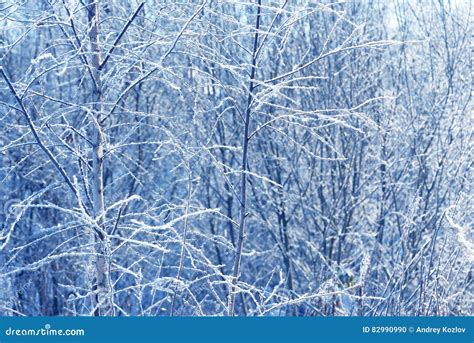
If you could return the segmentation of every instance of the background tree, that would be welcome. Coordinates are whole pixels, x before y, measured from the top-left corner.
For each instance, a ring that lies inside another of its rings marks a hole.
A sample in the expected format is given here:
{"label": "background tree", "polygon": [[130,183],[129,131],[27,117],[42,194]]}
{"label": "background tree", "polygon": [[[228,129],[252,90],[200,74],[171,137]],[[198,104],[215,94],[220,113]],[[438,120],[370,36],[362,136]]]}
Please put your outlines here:
{"label": "background tree", "polygon": [[191,3],[162,1],[9,1],[0,6],[0,24],[0,134],[0,315],[306,315],[471,315],[472,289],[472,149],[471,118],[470,3],[435,1],[423,3],[377,1],[340,3],[304,1],[196,1]]}

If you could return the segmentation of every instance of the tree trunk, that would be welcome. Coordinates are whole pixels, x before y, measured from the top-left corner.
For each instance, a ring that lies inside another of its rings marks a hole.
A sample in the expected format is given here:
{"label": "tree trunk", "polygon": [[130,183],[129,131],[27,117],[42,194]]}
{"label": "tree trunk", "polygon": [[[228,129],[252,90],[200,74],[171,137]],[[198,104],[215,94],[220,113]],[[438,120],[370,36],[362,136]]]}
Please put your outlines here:
{"label": "tree trunk", "polygon": [[96,289],[97,293],[96,297],[97,307],[95,313],[96,316],[113,315],[112,300],[112,294],[110,278],[110,270],[108,242],[108,238],[103,228],[104,218],[104,198],[103,169],[104,137],[102,123],[103,104],[102,93],[102,83],[100,74],[101,56],[99,37],[99,6],[97,1],[89,0],[88,5],[89,38],[90,42],[92,55],[90,61],[91,72],[93,79],[93,93],[92,91],[94,124],[92,160],[93,160],[92,183],[93,214],[97,224],[102,229],[97,231],[95,236],[96,276]]}
{"label": "tree trunk", "polygon": [[241,193],[240,218],[239,231],[237,243],[236,252],[233,269],[233,276],[230,290],[228,306],[229,316],[233,316],[234,314],[236,286],[239,278],[242,253],[245,234],[246,205],[247,199],[246,195],[247,185],[248,155],[249,129],[252,97],[254,88],[254,84],[253,82],[255,75],[258,44],[258,32],[260,24],[261,0],[258,0],[256,27],[252,57],[252,66],[248,92],[247,106],[246,107],[244,122],[244,132],[242,144],[243,148],[241,171]]}

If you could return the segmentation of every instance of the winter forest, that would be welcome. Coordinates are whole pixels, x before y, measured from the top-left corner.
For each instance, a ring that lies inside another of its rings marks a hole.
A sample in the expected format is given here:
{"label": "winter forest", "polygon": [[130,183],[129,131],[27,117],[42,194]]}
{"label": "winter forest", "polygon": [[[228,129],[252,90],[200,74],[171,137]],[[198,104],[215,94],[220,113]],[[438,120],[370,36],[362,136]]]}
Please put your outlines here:
{"label": "winter forest", "polygon": [[298,0],[198,0],[194,1],[136,0],[8,0],[0,2],[0,316],[473,316],[474,216],[472,110],[472,16],[474,3],[468,0],[368,0],[341,2]]}

